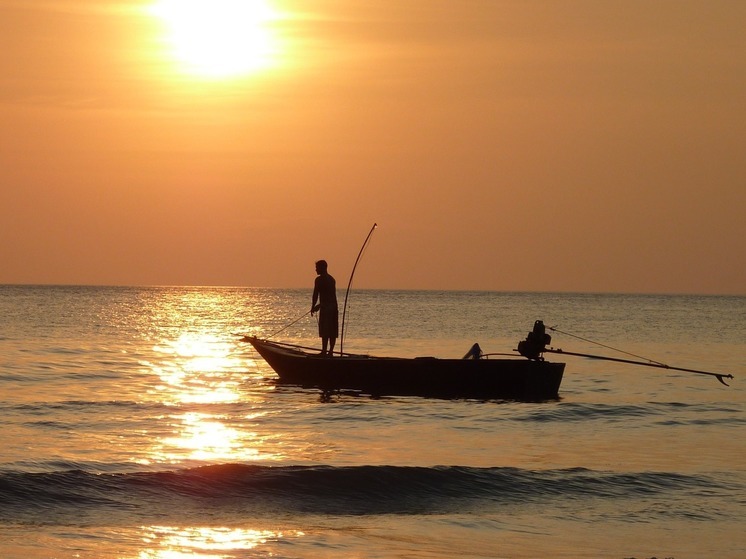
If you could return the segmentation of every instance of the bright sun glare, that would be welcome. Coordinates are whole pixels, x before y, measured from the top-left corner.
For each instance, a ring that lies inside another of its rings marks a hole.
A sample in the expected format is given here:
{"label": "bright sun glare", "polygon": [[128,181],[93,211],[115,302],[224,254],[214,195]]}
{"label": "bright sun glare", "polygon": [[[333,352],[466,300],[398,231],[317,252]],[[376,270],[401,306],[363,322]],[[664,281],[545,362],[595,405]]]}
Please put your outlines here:
{"label": "bright sun glare", "polygon": [[168,39],[174,57],[185,72],[208,78],[224,78],[248,74],[269,66],[275,53],[275,45],[268,25],[277,15],[265,0],[158,0],[152,7],[151,12],[162,20],[167,27]]}

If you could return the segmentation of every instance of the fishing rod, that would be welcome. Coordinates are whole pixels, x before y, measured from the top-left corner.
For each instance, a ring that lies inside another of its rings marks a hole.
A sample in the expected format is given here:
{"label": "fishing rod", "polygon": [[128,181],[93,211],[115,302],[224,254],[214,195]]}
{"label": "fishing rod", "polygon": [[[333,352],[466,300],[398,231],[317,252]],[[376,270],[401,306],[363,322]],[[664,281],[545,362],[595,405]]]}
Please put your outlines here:
{"label": "fishing rod", "polygon": [[295,324],[308,315],[313,311],[309,310],[302,315],[279,330],[268,336],[265,338],[267,339],[271,338],[282,332]]}
{"label": "fishing rod", "polygon": [[565,351],[559,348],[544,348],[545,352],[589,358],[631,364],[639,365],[672,370],[699,374],[713,376],[726,386],[730,386],[723,380],[725,378],[730,379],[734,378],[732,374],[720,373],[671,366],[663,363],[638,361],[626,359],[609,357],[596,355]]}
{"label": "fishing rod", "polygon": [[[309,310],[299,317],[286,325],[279,330],[271,334],[263,339],[269,339],[284,331],[298,322],[302,319],[309,315],[312,311]],[[236,336],[240,336],[243,338],[248,338],[253,337],[247,334],[237,333],[232,334]]]}
{"label": "fishing rod", "polygon": [[346,313],[348,298],[356,268],[367,245],[374,231],[377,227],[377,223],[374,223],[363,243],[353,266],[346,290],[343,308],[343,314],[340,341],[340,353],[342,353],[343,349],[345,330],[345,325]]}
{"label": "fishing rod", "polygon": [[591,343],[629,356],[645,360],[641,361],[588,354],[565,351],[560,348],[557,349],[544,347],[542,351],[558,354],[568,355],[608,361],[652,367],[706,375],[713,376],[720,382],[726,386],[730,386],[723,380],[724,378],[733,379],[733,374],[720,373],[677,367],[676,367],[638,355],[631,353],[606,345],[566,332],[564,332],[555,327],[547,327],[549,330]]}
{"label": "fishing rod", "polygon": [[556,327],[546,326],[550,331],[569,336],[582,341],[620,353],[655,364],[665,367],[664,363],[653,360],[643,356],[638,355],[592,340],[567,332],[560,330]]}

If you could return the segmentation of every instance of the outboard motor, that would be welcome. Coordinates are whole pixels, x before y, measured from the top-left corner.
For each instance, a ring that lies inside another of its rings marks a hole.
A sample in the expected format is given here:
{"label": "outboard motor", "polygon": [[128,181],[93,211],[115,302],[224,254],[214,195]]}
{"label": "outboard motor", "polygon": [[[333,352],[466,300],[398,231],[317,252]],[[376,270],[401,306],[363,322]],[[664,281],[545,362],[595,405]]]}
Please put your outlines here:
{"label": "outboard motor", "polygon": [[542,354],[545,350],[547,345],[551,343],[551,336],[547,334],[543,321],[537,320],[534,324],[533,330],[529,332],[526,339],[518,343],[518,352],[523,356],[535,360],[543,360]]}

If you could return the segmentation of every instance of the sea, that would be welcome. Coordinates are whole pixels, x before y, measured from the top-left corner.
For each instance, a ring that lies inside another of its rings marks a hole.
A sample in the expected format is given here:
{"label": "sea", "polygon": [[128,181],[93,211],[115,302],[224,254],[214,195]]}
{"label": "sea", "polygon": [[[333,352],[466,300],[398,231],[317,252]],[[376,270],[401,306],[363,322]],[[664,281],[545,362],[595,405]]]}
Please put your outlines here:
{"label": "sea", "polygon": [[241,337],[248,334],[320,348],[315,317],[310,316],[311,289],[177,287],[28,286],[0,285],[0,559],[11,559],[466,558],[743,559],[746,552],[746,296],[352,290],[344,309],[344,351],[377,355],[462,357],[476,341],[485,352],[512,353],[538,319],[551,328],[552,348],[734,375],[727,386],[705,374],[548,353],[547,359],[567,363],[559,399],[540,402],[461,400],[368,396],[350,392],[330,393],[278,384],[274,373]]}

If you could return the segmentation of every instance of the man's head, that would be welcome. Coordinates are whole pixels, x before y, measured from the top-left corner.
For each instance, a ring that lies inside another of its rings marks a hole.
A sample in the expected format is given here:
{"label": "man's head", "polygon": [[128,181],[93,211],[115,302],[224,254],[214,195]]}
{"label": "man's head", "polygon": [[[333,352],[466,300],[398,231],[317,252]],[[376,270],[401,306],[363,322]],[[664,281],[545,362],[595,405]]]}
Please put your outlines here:
{"label": "man's head", "polygon": [[328,266],[326,261],[324,260],[320,260],[315,263],[316,269],[317,274],[327,273],[327,268]]}

